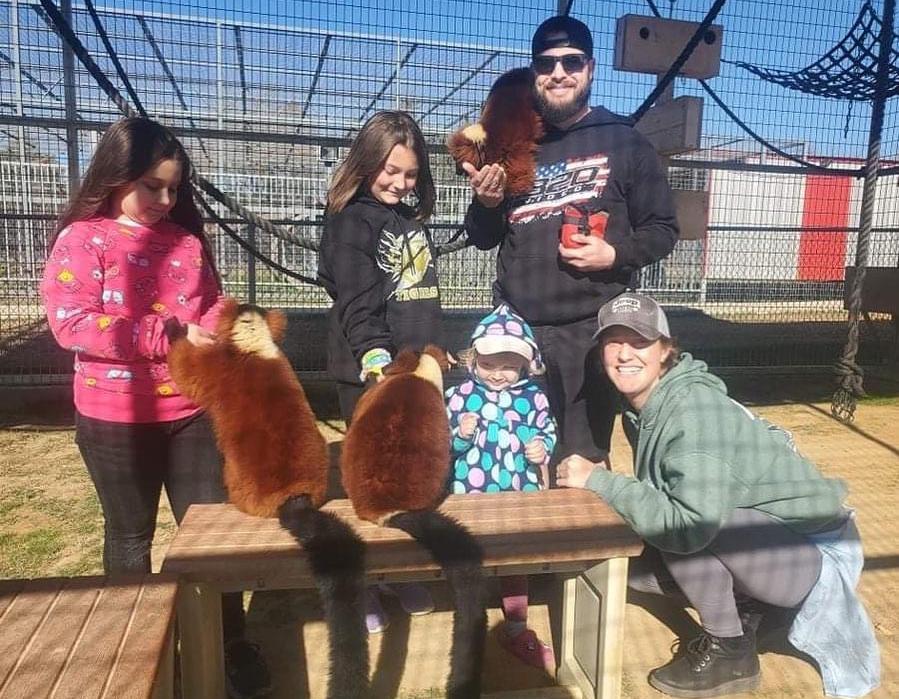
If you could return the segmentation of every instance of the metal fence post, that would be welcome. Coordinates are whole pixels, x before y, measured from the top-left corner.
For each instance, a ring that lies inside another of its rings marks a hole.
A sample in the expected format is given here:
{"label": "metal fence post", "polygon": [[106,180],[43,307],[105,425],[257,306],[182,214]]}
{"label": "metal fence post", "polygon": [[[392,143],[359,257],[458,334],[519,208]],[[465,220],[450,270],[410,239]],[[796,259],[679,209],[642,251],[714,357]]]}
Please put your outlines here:
{"label": "metal fence post", "polygon": [[[13,0],[10,9],[11,51],[14,64],[15,78],[15,94],[16,114],[20,117],[24,116],[22,89],[22,77],[19,30],[19,0]],[[26,151],[25,130],[24,126],[19,126],[17,130],[19,141],[19,152],[22,163],[27,161]]]}
{"label": "metal fence post", "polygon": [[[62,46],[62,51],[64,82],[64,96],[66,120],[66,138],[69,196],[76,190],[80,182],[79,150],[78,146],[77,107],[76,103],[75,62],[74,53],[66,41],[60,39]],[[62,13],[69,25],[73,27],[71,0],[61,0],[60,7]]]}
{"label": "metal fence post", "polygon": [[[251,304],[256,304],[256,258],[253,254],[248,252],[247,272],[248,290],[248,302]],[[256,226],[251,223],[246,228],[247,243],[255,249],[256,245]]]}

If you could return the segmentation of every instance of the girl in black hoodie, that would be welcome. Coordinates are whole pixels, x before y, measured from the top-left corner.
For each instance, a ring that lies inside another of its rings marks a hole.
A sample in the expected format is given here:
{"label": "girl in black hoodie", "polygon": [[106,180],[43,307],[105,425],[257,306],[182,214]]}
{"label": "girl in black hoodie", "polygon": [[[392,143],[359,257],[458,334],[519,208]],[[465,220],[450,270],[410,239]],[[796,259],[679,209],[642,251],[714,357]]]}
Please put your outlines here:
{"label": "girl in black hoodie", "polygon": [[[413,119],[403,111],[378,112],[362,127],[347,156],[336,171],[328,192],[326,220],[319,253],[318,276],[333,301],[329,319],[328,371],[336,381],[341,414],[347,425],[368,379],[376,380],[399,348],[410,347],[420,349],[429,343],[443,346],[441,312],[434,245],[425,224],[433,212],[436,196],[423,136]],[[411,614],[428,613],[434,606],[426,589],[417,584],[393,585],[404,609]],[[368,594],[367,624],[370,632],[382,631],[388,624],[374,587]],[[401,201],[411,193],[414,202],[409,206]]]}

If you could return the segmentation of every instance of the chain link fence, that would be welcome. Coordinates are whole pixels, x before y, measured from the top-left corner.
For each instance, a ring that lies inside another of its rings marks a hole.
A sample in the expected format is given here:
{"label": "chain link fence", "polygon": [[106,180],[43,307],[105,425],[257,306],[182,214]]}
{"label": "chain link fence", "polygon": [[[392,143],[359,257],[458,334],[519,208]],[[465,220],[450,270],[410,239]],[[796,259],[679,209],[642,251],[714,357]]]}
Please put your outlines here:
{"label": "chain link fence", "polygon": [[[461,225],[471,193],[442,147],[449,132],[476,119],[490,84],[507,69],[528,64],[530,36],[538,23],[558,10],[553,2],[495,2],[343,0],[324,2],[122,2],[95,8],[110,41],[147,111],[180,134],[201,174],[248,209],[305,238],[319,240],[327,181],[361,124],[378,109],[406,109],[418,120],[430,144],[439,200],[433,226],[438,242],[450,239]],[[787,71],[808,67],[844,39],[864,4],[760,0],[728,3],[715,21],[724,27],[721,73],[707,82],[722,103],[710,98],[696,79],[676,78],[674,94],[704,97],[701,148],[672,158],[668,174],[673,188],[709,193],[708,229],[700,239],[681,241],[669,257],[641,272],[642,287],[666,303],[681,344],[721,368],[825,367],[838,357],[847,333],[842,286],[846,268],[854,262],[871,105],[867,102],[817,97],[764,81],[738,62]],[[102,129],[120,114],[66,47],[39,3],[0,0],[0,382],[37,384],[65,380],[72,361],[48,336],[36,290],[53,221],[86,166]],[[258,262],[211,224],[209,230],[228,292],[261,305],[289,308],[303,332],[288,348],[299,371],[316,373],[324,368],[326,295],[317,287],[296,282]],[[571,11],[593,29],[597,66],[591,101],[623,114],[632,113],[652,90],[656,77],[612,69],[616,18],[629,14],[652,15],[653,4],[634,0],[574,1]],[[468,248],[439,258],[442,300],[461,344],[476,316],[490,304],[495,254]],[[871,240],[870,266],[899,267],[899,180],[891,171],[899,154],[898,110],[888,101],[881,150],[883,158]],[[263,253],[294,272],[315,276],[316,252],[261,232],[218,205],[217,212]],[[895,328],[888,316],[874,313],[863,323],[860,360],[869,365],[896,359]],[[58,2],[71,27],[111,81],[126,94],[85,6]],[[708,10],[707,2],[659,2],[662,15],[699,22]],[[782,153],[775,153],[751,136],[760,135]]]}

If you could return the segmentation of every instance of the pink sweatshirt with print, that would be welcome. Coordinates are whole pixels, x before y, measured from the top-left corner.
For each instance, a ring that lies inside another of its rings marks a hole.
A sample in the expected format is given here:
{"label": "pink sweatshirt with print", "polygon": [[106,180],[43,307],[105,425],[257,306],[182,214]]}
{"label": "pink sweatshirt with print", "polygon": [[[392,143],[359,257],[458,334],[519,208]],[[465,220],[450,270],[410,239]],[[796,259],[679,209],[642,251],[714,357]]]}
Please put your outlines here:
{"label": "pink sweatshirt with print", "polygon": [[74,400],[77,410],[87,417],[121,423],[165,422],[184,418],[200,409],[179,393],[169,374],[166,358],[169,347],[165,326],[175,320],[195,323],[212,332],[221,308],[222,294],[198,237],[171,222],[161,222],[152,226],[126,225],[104,217],[74,223],[60,233],[50,253],[40,290],[52,333],[62,347],[75,352]]}

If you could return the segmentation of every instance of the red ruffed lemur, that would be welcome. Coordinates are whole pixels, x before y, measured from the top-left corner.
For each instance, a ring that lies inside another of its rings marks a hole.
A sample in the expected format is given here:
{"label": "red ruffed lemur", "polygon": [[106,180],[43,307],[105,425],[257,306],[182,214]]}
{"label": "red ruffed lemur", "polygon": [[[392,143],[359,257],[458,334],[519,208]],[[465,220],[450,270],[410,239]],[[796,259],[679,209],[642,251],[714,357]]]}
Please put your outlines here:
{"label": "red ruffed lemur", "polygon": [[528,68],[516,68],[501,75],[492,86],[485,102],[479,121],[455,132],[449,137],[447,146],[460,171],[462,162],[468,162],[479,169],[485,165],[495,163],[502,165],[506,174],[506,184],[505,193],[507,197],[526,194],[531,191],[535,178],[537,141],[545,135],[543,122],[535,106],[533,96],[533,72]]}
{"label": "red ruffed lemur", "polygon": [[447,699],[471,699],[480,696],[481,676],[486,630],[485,597],[481,547],[460,523],[436,510],[447,494],[450,464],[450,432],[444,399],[442,374],[448,367],[446,355],[440,348],[429,346],[422,352],[402,350],[384,372],[383,380],[369,388],[359,400],[343,444],[341,463],[343,485],[359,517],[377,524],[402,529],[424,546],[441,566],[453,593],[455,608],[450,672],[446,690]]}
{"label": "red ruffed lemur", "polygon": [[[537,142],[545,135],[544,124],[536,108],[533,97],[533,72],[528,68],[515,68],[501,75],[492,86],[484,105],[480,120],[451,134],[446,145],[461,174],[463,162],[468,162],[479,169],[488,164],[499,163],[506,173],[505,197],[516,197],[531,193],[535,180]],[[564,211],[560,233],[562,245],[570,248],[584,245],[571,239],[574,233],[604,237],[608,214],[604,211],[585,212],[579,205],[567,205]]]}
{"label": "red ruffed lemur", "polygon": [[224,479],[231,502],[244,512],[261,517],[278,517],[281,524],[299,541],[307,554],[323,606],[329,634],[330,671],[328,699],[365,698],[369,692],[367,632],[364,621],[364,544],[348,524],[333,514],[318,509],[326,500],[329,460],[326,442],[317,428],[315,416],[291,365],[276,343],[283,335],[287,320],[283,313],[227,300],[218,324],[216,344],[198,348],[183,338],[173,341],[168,357],[171,375],[181,392],[209,413],[224,460]]}

